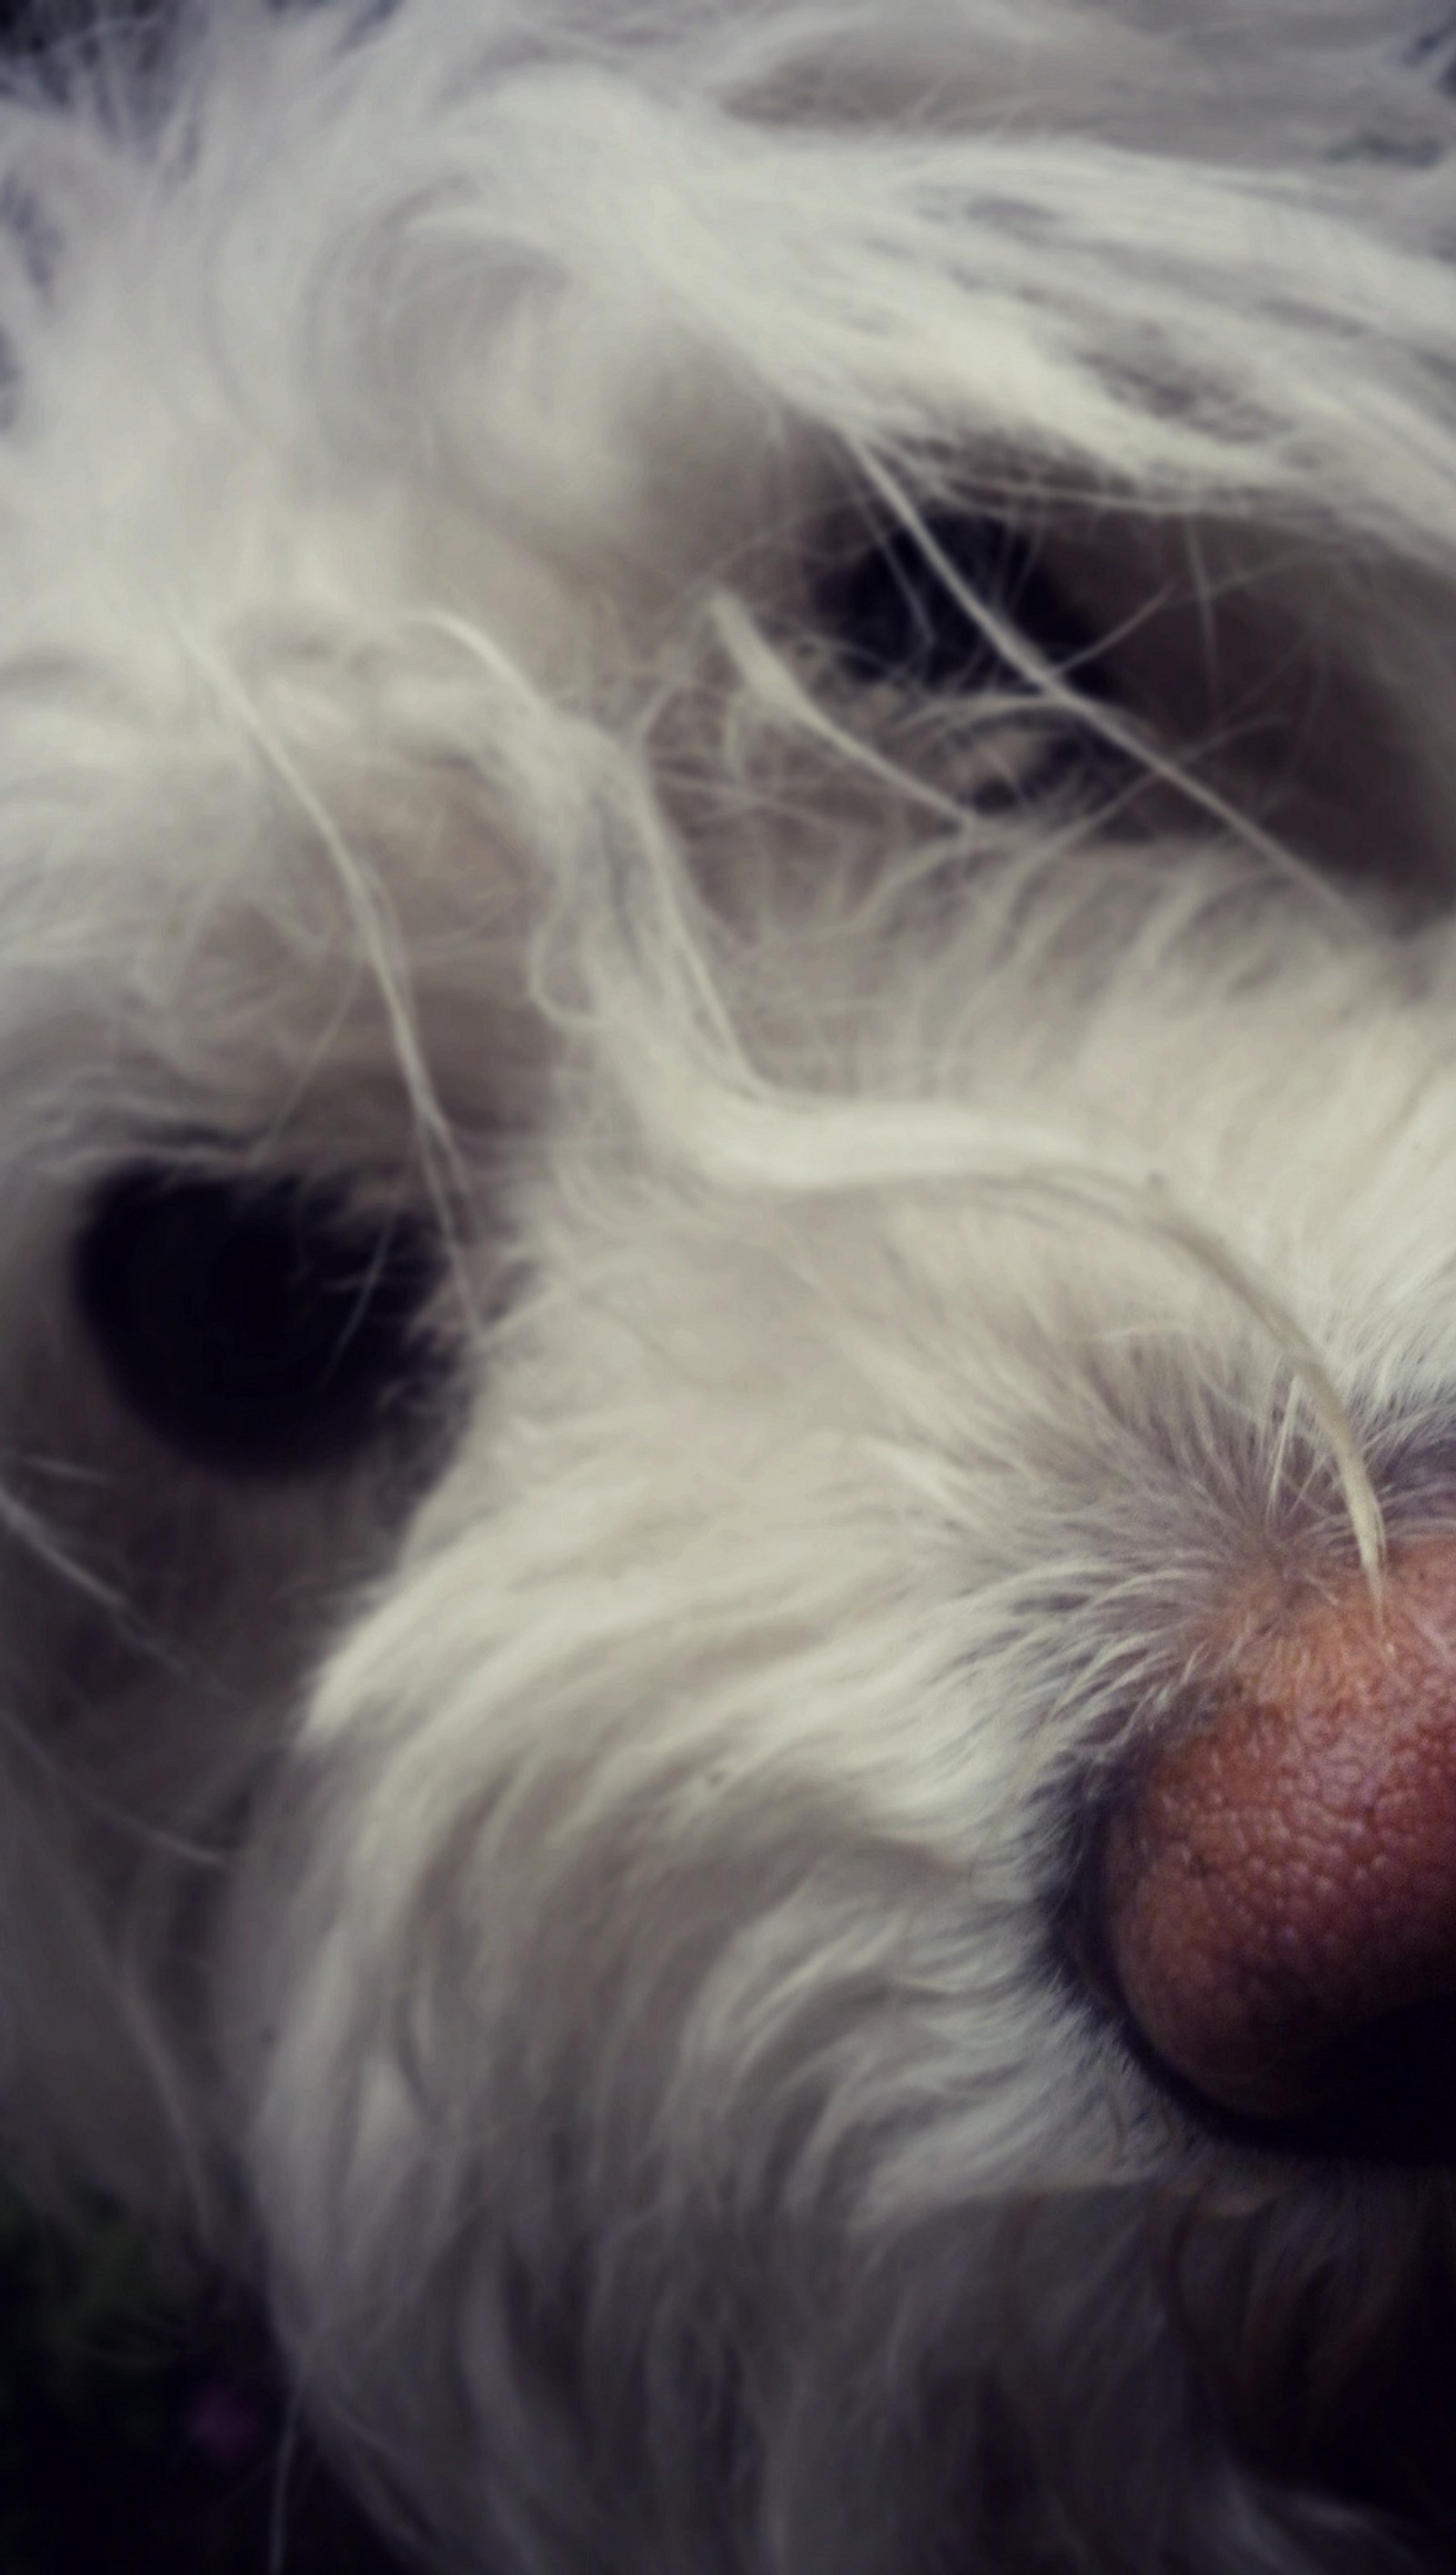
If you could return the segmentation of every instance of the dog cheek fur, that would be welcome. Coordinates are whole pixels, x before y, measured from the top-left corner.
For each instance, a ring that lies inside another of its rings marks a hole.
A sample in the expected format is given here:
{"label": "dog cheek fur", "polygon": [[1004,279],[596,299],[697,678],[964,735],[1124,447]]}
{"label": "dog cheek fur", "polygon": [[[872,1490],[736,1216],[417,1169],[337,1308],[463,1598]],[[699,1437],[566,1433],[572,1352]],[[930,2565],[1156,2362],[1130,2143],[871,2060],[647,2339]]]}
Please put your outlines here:
{"label": "dog cheek fur", "polygon": [[[371,2425],[371,2451],[440,2521],[535,2562],[881,2564],[983,2527],[988,2550],[1124,2545],[1128,2526],[1165,2532],[1189,2563],[1380,2563],[1366,2525],[1231,2469],[1223,2408],[1185,2370],[1184,2349],[1215,2344],[1236,2386],[1239,2328],[1205,2287],[1171,2295],[1137,2176],[1193,2197],[1208,2177],[1169,2173],[1167,2131],[1046,1978],[1047,1824],[1035,1790],[1181,1675],[1192,1614],[1279,1517],[1339,1516],[1336,1487],[1277,1465],[1289,1389],[1256,1332],[1239,1344],[1226,1299],[1107,1235],[1074,1291],[1060,1273],[1060,1226],[965,1211],[954,1188],[716,1206],[634,1169],[629,1223],[594,1151],[512,1208],[543,1285],[490,1338],[472,1429],[384,1600],[330,1666],[283,1803],[238,1885],[236,1986],[228,2032],[282,2311],[325,2418]],[[1341,1224],[1314,1144],[1297,1193],[1239,1083],[1214,1079],[1229,1006],[1196,939],[1208,1045],[1188,1045],[1190,993],[1173,1000],[1178,1060],[1199,1070],[1180,1100],[1154,1084],[1143,1132],[1175,1134],[1248,1218],[1259,1197],[1281,1271],[1312,1235],[1362,1280],[1361,1311],[1380,1310],[1392,1234]],[[1308,1140],[1348,1058],[1350,1016],[1375,1029],[1366,960],[1311,936],[1303,1011],[1290,1014],[1285,921],[1258,1062],[1288,1049],[1280,1125],[1301,1096]],[[1362,2211],[1312,2239],[1272,2190],[1264,2261],[1291,2348],[1310,2309],[1360,2310]],[[1378,1136],[1408,1090],[1409,1008],[1371,1038],[1362,1110]],[[1388,1332],[1380,1362],[1397,1379],[1441,1341],[1443,1288]],[[1430,2263],[1439,2216],[1418,2200],[1393,2244],[1389,2283]],[[1007,1061],[966,942],[962,1046]],[[1155,1041],[1129,978],[1127,1048],[1145,1068]],[[1106,995],[1087,1027],[1104,1068],[1118,1048]],[[1421,1131],[1438,1162],[1448,1121],[1438,1084]],[[1119,2431],[1138,2422],[1139,2490]]]}
{"label": "dog cheek fur", "polygon": [[[1294,2360],[1312,2323],[1339,2319],[1329,2413],[1365,2363],[1400,2355],[1399,2315],[1443,2243],[1439,2192],[1380,2215],[1382,2313],[1368,2321],[1371,2215],[1357,2190],[1311,2219],[1297,2191],[1167,2170],[1163,2128],[1114,2103],[1085,2028],[1048,1990],[1014,1854],[976,1850],[966,1754],[961,1833],[947,1829],[948,1775],[908,1783],[888,1748],[933,1707],[933,1683],[893,1634],[847,1624],[840,1658],[809,1649],[768,1676],[744,1672],[740,1637],[659,1674],[633,1652],[615,1692],[610,1639],[584,1625],[578,1674],[549,1598],[502,1643],[479,1629],[480,1568],[449,1556],[357,1639],[324,1700],[318,1795],[277,1837],[282,1896],[244,1902],[245,1970],[229,2052],[248,2071],[249,2161],[269,2224],[275,2294],[306,2385],[351,2454],[413,2496],[439,2530],[532,2562],[871,2567],[977,2547],[1013,2565],[1033,2549],[1169,2546],[1189,2565],[1403,2562],[1327,2503],[1232,2466],[1227,2433],[1263,2382],[1290,2408],[1272,2353]],[[886,1736],[854,1795],[813,1746],[816,1690]],[[445,1606],[477,1648],[464,1675],[435,1652]],[[1311,2399],[1310,2483],[1320,2462],[1319,2401]],[[577,1759],[546,1747],[561,1721]]]}
{"label": "dog cheek fur", "polygon": [[[1339,2514],[1231,2471],[1225,2434],[1248,2364],[1222,2282],[1235,2263],[1260,2274],[1264,2340],[1294,2349],[1312,2311],[1360,2312],[1364,2211],[1307,2228],[1296,2192],[1176,2168],[1165,2123],[1047,1977],[1047,1781],[1169,1679],[1193,1606],[1255,1542],[1248,1502],[1281,1508],[1271,1440],[1258,1472],[1229,1443],[1228,1412],[1280,1417],[1255,1348],[1233,1372],[1226,1312],[1210,1317],[1203,1411],[1187,1399],[1188,1299],[1171,1382],[1155,1372],[1168,1288],[1134,1352],[1087,1360],[1136,1289],[1112,1256],[1078,1332],[1022,1222],[966,1228],[957,1204],[746,1215],[755,1240],[692,1224],[665,1190],[668,1212],[605,1248],[582,1223],[542,1269],[577,1281],[580,1304],[520,1308],[498,1343],[472,1437],[422,1519],[399,1581],[330,1667],[304,1745],[315,1793],[281,1824],[270,1892],[244,1888],[235,2061],[259,2122],[250,2152],[303,2368],[447,2519],[545,2559],[878,2566],[943,2543],[1005,2551],[1097,2544],[1115,2564],[1129,2528],[1162,2532],[1188,2561],[1342,2562]],[[1438,2214],[1417,2194],[1402,2230],[1386,2224],[1387,2288],[1431,2262]],[[1167,2249],[1138,2174],[1160,2188],[1223,2257]],[[964,1311],[1002,1318],[994,1370],[964,1342]],[[1351,2324],[1336,2375],[1359,2374],[1362,2328]],[[1185,2368],[1190,2343],[1208,2363],[1215,2398]],[[1352,2519],[1348,2563],[1379,2563]],[[724,2492],[742,2494],[745,2529],[724,2522]],[[258,1925],[282,1944],[260,1973]],[[608,2503],[590,2465],[614,2460]],[[1138,2423],[1135,2475],[1119,2426]]]}

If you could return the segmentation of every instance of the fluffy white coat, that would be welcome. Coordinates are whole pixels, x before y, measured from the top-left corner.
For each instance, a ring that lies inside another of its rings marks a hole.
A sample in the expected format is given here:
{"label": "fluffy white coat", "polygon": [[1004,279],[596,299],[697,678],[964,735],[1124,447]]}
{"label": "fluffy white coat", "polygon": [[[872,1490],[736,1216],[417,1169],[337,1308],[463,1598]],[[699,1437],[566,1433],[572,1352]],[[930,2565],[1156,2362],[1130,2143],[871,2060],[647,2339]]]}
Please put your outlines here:
{"label": "fluffy white coat", "polygon": [[[1062,1961],[1057,1931],[1102,1785],[1187,1683],[1232,1586],[1305,1547],[1375,1563],[1383,1527],[1439,1498],[1456,1402],[1456,115],[1430,13],[1386,0],[432,0],[287,10],[214,0],[172,32],[61,41],[17,70],[0,116],[0,1419],[1,1423],[0,2113],[16,2166],[42,2190],[82,2180],[263,2280],[307,2402],[352,2474],[439,2565],[525,2575],[1383,2575],[1449,2562],[1455,2202],[1447,2179],[1257,2156],[1176,2109]],[[181,1169],[307,1177],[440,1242],[430,1397],[330,1466],[263,1477],[190,1461],[126,1404],[76,1305],[71,1248],[109,1174],[163,1156]],[[971,599],[1000,678],[960,692],[856,675],[825,619],[823,569],[960,512],[1015,525],[1097,642],[1097,691]]]}

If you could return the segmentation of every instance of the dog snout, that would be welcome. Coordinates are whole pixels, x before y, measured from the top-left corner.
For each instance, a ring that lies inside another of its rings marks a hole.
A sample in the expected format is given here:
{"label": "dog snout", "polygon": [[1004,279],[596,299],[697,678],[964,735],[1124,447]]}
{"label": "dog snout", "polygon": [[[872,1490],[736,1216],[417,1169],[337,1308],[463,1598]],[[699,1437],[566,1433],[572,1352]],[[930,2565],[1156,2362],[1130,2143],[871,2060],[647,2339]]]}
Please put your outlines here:
{"label": "dog snout", "polygon": [[1213,2113],[1279,2143],[1380,2157],[1456,2161],[1456,1534],[1408,1542],[1376,1589],[1354,1570],[1257,1622],[1192,1720],[1155,1749],[1110,1820],[1102,1845],[1097,1940],[1140,2051]]}

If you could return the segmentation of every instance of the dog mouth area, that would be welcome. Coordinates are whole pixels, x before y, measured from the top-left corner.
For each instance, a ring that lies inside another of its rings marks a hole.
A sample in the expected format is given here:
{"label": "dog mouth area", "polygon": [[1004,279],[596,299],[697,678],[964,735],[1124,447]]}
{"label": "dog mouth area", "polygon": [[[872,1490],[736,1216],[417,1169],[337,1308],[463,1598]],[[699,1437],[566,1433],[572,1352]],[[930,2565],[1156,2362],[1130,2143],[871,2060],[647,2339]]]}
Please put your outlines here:
{"label": "dog mouth area", "polygon": [[[1301,2060],[1297,2071],[1309,2094],[1308,2106],[1265,2112],[1242,2107],[1194,2084],[1159,2052],[1112,1981],[1101,1975],[1098,1984],[1123,2046],[1156,2088],[1195,2128],[1217,2142],[1259,2156],[1398,2172],[1456,2172],[1456,1996],[1445,1996],[1390,2011],[1351,2038]],[[1084,1950],[1076,1964],[1085,1975]]]}
{"label": "dog mouth area", "polygon": [[1412,1540],[1394,1554],[1383,1589],[1373,1593],[1357,1570],[1328,1579],[1251,1631],[1203,1702],[1138,1757],[1102,1810],[1062,1924],[1062,1950],[1077,1980],[1154,2083],[1204,2130],[1262,2151],[1368,2165],[1456,2168],[1456,1540],[1449,1533]]}

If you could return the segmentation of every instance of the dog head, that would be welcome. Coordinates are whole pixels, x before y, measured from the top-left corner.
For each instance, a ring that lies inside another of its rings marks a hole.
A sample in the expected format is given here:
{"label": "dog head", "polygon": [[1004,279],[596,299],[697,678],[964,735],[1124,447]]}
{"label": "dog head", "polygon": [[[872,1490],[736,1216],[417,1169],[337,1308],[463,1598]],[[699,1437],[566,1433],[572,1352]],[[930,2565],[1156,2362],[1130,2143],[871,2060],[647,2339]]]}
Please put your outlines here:
{"label": "dog head", "polygon": [[1453,2100],[1456,1127],[1450,673],[1456,571],[1452,119],[1437,57],[1395,10],[809,6],[590,10],[447,0],[278,13],[229,0],[155,41],[47,51],[0,114],[7,417],[0,453],[5,1802],[0,2097],[15,2159],[42,2185],[77,2175],[258,2265],[324,2423],[441,2548],[492,2568],[1382,2567],[1428,2562],[1454,2501],[1440,2434]]}

